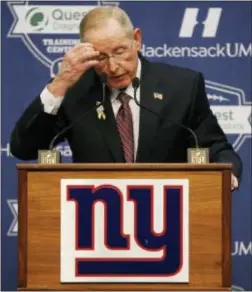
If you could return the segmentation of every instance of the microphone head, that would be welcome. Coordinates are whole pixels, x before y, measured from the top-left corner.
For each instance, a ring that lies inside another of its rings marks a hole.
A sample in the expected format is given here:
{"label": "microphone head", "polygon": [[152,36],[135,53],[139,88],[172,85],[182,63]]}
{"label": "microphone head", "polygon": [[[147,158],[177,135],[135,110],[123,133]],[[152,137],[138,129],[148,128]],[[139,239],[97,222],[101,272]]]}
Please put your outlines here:
{"label": "microphone head", "polygon": [[102,83],[106,83],[108,78],[108,75],[107,74],[103,72],[102,74],[101,72],[100,79]]}
{"label": "microphone head", "polygon": [[132,81],[132,85],[134,89],[138,89],[139,85],[140,85],[140,81],[139,78],[135,77],[134,77]]}

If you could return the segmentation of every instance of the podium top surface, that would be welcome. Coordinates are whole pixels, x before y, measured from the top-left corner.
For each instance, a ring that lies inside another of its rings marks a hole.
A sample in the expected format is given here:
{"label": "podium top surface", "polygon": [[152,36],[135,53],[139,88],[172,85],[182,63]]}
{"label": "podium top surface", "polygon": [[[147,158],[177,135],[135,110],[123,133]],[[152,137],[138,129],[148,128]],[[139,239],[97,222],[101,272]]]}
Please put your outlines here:
{"label": "podium top surface", "polygon": [[200,164],[178,163],[117,163],[71,163],[49,164],[21,164],[16,164],[17,170],[42,171],[57,171],[91,170],[174,170],[181,171],[183,170],[212,171],[231,170],[232,165],[228,163],[218,163]]}

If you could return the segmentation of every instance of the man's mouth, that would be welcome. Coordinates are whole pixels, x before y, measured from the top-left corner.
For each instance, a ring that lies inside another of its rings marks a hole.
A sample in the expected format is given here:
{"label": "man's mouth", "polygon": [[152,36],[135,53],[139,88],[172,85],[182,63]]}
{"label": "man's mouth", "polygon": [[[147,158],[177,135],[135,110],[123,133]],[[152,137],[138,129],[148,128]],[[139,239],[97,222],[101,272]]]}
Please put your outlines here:
{"label": "man's mouth", "polygon": [[122,75],[112,76],[109,78],[113,80],[118,80],[124,77],[126,75],[124,74],[120,74]]}

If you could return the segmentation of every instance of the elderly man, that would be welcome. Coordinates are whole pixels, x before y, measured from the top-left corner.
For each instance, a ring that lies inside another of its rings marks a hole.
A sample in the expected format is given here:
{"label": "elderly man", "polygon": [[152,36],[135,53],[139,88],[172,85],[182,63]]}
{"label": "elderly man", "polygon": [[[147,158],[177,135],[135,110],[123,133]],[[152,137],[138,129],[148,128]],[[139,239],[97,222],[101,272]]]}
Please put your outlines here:
{"label": "elderly man", "polygon": [[[227,162],[233,164],[232,189],[237,188],[242,170],[242,164],[240,159],[228,142],[209,106],[202,74],[194,71],[165,64],[148,62],[140,53],[142,40],[140,28],[134,28],[127,14],[121,9],[117,7],[106,7],[102,6],[94,9],[88,13],[80,23],[80,33],[81,43],[72,48],[64,57],[59,73],[43,90],[27,108],[15,126],[11,138],[11,153],[22,160],[37,159],[38,149],[48,149],[50,143],[57,133],[69,125],[68,130],[57,139],[56,144],[66,139],[71,147],[73,155],[73,162],[147,162],[168,163],[185,162],[187,158],[187,148],[196,146],[189,131],[178,125],[183,125],[195,131],[200,147],[210,148],[210,162]],[[100,77],[102,73],[106,73],[106,97],[101,112],[95,107],[98,102],[102,102],[104,97],[104,89]],[[133,97],[135,92],[131,81],[136,77],[140,79],[140,85],[134,96],[143,107],[139,107]]]}

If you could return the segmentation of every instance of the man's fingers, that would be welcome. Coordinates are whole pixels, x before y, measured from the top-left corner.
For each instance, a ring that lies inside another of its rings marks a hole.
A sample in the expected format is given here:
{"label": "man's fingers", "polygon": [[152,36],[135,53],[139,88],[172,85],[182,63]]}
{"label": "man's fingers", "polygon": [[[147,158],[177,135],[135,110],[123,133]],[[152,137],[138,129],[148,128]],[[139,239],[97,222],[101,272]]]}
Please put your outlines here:
{"label": "man's fingers", "polygon": [[88,43],[81,43],[76,46],[68,51],[66,55],[64,57],[61,66],[59,74],[59,79],[61,79],[68,84],[68,87],[75,83],[86,70],[90,68],[99,64],[97,57],[99,56],[99,52],[94,50],[93,45]]}
{"label": "man's fingers", "polygon": [[85,55],[86,52],[88,52],[92,51],[97,52],[94,48],[95,47],[91,44],[88,43],[84,44],[79,44],[71,49],[71,50],[68,51],[68,55],[71,57],[80,56]]}
{"label": "man's fingers", "polygon": [[65,57],[65,60],[71,64],[73,66],[79,62],[83,62],[88,61],[88,60],[97,58],[99,56],[99,52],[94,50],[93,48],[89,47],[85,48],[80,49],[82,50],[74,51],[69,51]]}
{"label": "man's fingers", "polygon": [[89,43],[80,43],[78,44],[71,49],[70,51],[75,53],[80,51],[81,50],[90,49],[94,49],[94,48],[93,44]]}
{"label": "man's fingers", "polygon": [[95,51],[93,45],[89,43],[80,43],[69,50],[66,55],[65,54],[66,59],[71,59],[80,54],[80,56],[83,52],[90,51]]}
{"label": "man's fingers", "polygon": [[78,60],[83,62],[88,61],[92,59],[97,59],[98,55],[99,57],[99,52],[97,51],[87,51],[83,52],[80,56],[80,57],[78,56],[77,58]]}
{"label": "man's fingers", "polygon": [[79,47],[74,49],[76,50],[69,51],[71,55],[71,56],[75,56],[82,55],[88,52],[93,52],[91,51],[95,52],[95,49],[93,47],[89,46],[85,46],[83,47]]}
{"label": "man's fingers", "polygon": [[231,189],[232,191],[238,188],[239,182],[238,184],[238,180],[232,173],[231,180]]}
{"label": "man's fingers", "polygon": [[99,53],[94,51],[89,51],[91,52],[86,52],[81,55],[77,55],[72,58],[70,58],[67,60],[70,64],[71,66],[75,67],[77,65],[85,63],[92,60],[96,60],[99,55]]}
{"label": "man's fingers", "polygon": [[81,72],[90,68],[99,64],[100,63],[96,60],[90,60],[83,63],[81,63],[75,66],[76,70],[81,71]]}

